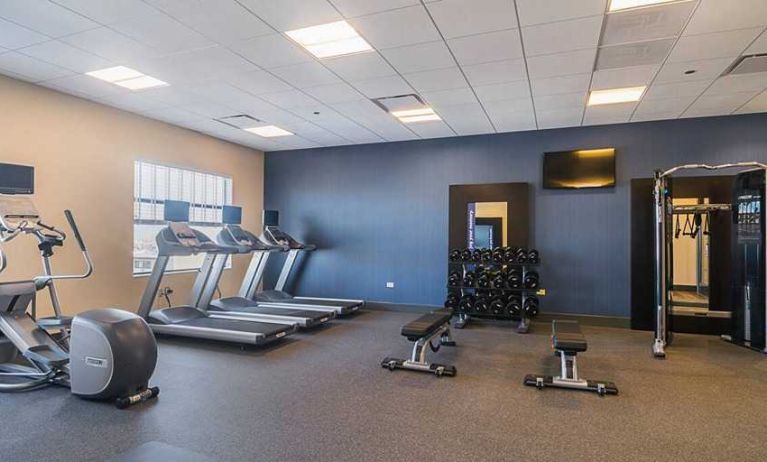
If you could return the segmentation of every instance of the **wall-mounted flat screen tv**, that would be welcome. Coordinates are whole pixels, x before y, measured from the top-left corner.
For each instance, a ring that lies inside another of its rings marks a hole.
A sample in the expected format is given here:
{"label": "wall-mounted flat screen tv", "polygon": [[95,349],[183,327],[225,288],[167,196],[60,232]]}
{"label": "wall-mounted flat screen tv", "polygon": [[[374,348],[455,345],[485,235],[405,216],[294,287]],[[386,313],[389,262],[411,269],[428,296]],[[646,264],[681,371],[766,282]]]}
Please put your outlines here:
{"label": "wall-mounted flat screen tv", "polygon": [[616,182],[615,177],[615,148],[601,148],[597,149],[550,152],[544,154],[543,171],[543,187],[547,189],[577,189],[614,187]]}

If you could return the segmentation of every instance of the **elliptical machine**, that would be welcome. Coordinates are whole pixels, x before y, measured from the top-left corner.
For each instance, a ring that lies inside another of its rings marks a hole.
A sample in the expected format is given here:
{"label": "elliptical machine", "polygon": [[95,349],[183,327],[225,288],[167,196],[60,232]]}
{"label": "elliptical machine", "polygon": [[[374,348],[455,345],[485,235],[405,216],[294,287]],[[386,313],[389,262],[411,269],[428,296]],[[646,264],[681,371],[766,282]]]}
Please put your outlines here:
{"label": "elliptical machine", "polygon": [[[31,280],[0,283],[0,392],[29,391],[52,385],[68,386],[73,394],[87,399],[114,399],[118,407],[122,408],[158,396],[158,387],[148,387],[148,382],[155,368],[157,356],[157,346],[151,331],[143,319],[130,312],[111,308],[87,311],[72,318],[63,315],[54,283],[57,279],[84,279],[92,275],[93,265],[71,212],[66,210],[65,215],[81,250],[86,268],[81,275],[56,275],[52,273],[50,258],[54,247],[62,246],[66,238],[66,234],[52,226],[44,224],[30,198],[10,195],[20,193],[19,189],[5,184],[6,169],[32,168],[0,164],[0,244],[8,242],[23,234],[35,236],[42,258],[44,274]],[[36,318],[35,300],[37,292],[48,288],[55,316],[48,318]],[[0,246],[0,272],[5,269],[7,260]],[[32,194],[32,173],[29,173],[30,185],[23,193]]]}

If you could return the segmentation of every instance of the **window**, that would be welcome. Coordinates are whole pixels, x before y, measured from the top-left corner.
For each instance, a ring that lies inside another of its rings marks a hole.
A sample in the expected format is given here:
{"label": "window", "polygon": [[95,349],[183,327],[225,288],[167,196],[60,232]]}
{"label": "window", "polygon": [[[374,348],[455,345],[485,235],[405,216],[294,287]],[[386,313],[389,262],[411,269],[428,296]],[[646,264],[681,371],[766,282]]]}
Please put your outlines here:
{"label": "window", "polygon": [[[232,203],[232,179],[224,176],[140,161],[136,161],[134,167],[134,226],[133,275],[148,274],[152,269],[158,253],[155,236],[166,224],[163,219],[165,199],[190,201],[190,226],[215,240],[215,236],[222,229],[222,207]],[[204,255],[185,257],[172,257],[166,271],[196,270],[200,268]],[[231,267],[230,259],[227,263],[227,268]]]}

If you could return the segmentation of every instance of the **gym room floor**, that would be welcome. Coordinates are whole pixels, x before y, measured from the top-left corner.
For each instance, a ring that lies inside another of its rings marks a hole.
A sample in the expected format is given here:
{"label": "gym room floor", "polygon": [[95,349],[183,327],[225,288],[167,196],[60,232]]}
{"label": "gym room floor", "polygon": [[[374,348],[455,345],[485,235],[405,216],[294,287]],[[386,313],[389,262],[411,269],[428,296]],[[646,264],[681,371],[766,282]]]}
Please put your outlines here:
{"label": "gym room floor", "polygon": [[248,348],[176,338],[160,340],[160,359],[153,382],[162,388],[159,400],[121,411],[106,403],[84,402],[57,388],[16,395],[0,395],[0,444],[3,461],[105,461],[152,440],[188,450],[218,461],[251,460],[299,461],[480,460],[592,461],[659,460],[764,460],[767,453],[763,438],[767,390],[767,364],[761,355],[710,337],[678,334],[665,362],[650,357],[650,333],[613,328],[582,326],[590,347],[579,359],[581,374],[587,378],[614,380],[621,395],[602,398],[593,393],[555,389],[538,390],[521,385],[525,373],[555,372],[558,364],[549,347],[549,324],[537,322],[529,335],[518,335],[508,325],[476,322],[454,333],[458,346],[430,356],[437,362],[456,365],[459,374],[452,379],[406,371],[389,372],[378,365],[386,355],[407,357],[411,344],[398,334],[401,325],[416,317],[413,313],[368,311],[266,349]]}

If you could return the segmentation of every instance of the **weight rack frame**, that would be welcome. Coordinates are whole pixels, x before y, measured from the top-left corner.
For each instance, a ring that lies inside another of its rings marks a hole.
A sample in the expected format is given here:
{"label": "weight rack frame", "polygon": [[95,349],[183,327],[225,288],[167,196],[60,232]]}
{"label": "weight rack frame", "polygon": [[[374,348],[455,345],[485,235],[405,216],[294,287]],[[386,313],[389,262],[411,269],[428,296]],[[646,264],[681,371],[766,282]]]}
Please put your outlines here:
{"label": "weight rack frame", "polygon": [[[527,317],[523,314],[518,316],[509,316],[497,315],[490,313],[482,313],[474,312],[466,313],[455,310],[458,314],[457,319],[453,326],[457,329],[462,329],[468,324],[472,317],[482,319],[486,319],[502,321],[518,321],[517,333],[529,333],[531,319]],[[497,291],[503,291],[505,294],[514,293],[521,295],[522,307],[528,297],[535,296],[540,302],[540,298],[545,295],[545,289],[541,287],[531,289],[522,287],[513,289],[509,288],[482,288],[474,286],[453,286],[447,285],[448,293],[452,291],[459,291],[461,297],[468,294],[467,291],[472,290],[475,296],[484,291],[490,292]],[[522,269],[523,277],[528,270],[537,269],[541,263],[540,259],[535,263],[515,263],[484,261],[474,261],[458,260],[454,261],[448,260],[448,276],[454,267],[461,265],[461,270],[462,282],[468,271],[468,266],[483,266],[488,268],[517,267]]]}

